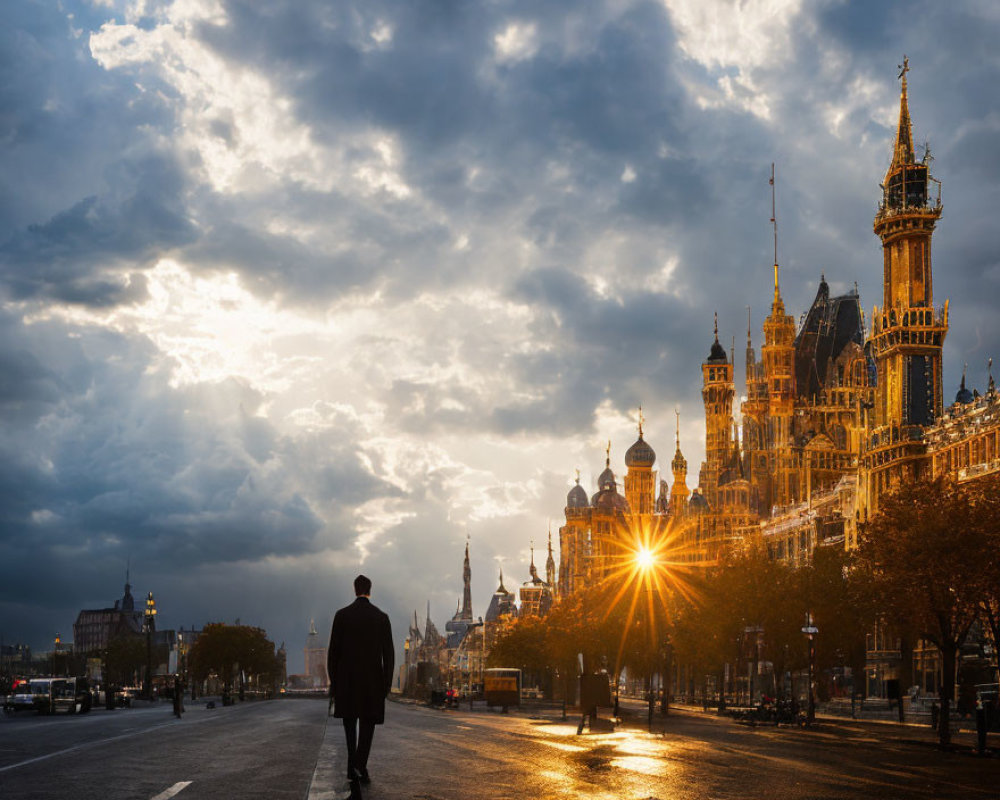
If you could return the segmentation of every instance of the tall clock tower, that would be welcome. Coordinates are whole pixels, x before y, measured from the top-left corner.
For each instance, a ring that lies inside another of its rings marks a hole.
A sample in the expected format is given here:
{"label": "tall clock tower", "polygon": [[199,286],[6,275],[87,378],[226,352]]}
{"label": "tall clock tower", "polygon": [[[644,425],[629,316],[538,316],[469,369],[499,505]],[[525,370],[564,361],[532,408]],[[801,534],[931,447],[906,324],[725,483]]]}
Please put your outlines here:
{"label": "tall clock tower", "polygon": [[940,185],[930,174],[929,151],[919,161],[915,158],[907,93],[908,62],[905,57],[900,73],[901,87],[899,120],[891,162],[882,185],[883,195],[874,220],[874,231],[883,244],[883,302],[873,309],[867,346],[870,358],[874,360],[877,377],[874,409],[870,409],[864,464],[869,474],[868,510],[876,509],[878,496],[899,481],[918,478],[925,464],[923,430],[943,413],[942,372],[942,348],[948,325],[948,305],[934,309],[931,252],[932,233],[942,212]]}

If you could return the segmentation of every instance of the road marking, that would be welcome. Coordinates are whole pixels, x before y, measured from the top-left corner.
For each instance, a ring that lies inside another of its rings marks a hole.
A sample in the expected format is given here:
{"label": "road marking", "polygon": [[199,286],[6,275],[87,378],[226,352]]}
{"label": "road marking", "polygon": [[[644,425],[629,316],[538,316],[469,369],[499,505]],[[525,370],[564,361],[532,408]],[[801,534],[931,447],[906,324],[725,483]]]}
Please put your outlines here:
{"label": "road marking", "polygon": [[174,784],[173,786],[150,799],[153,800],[167,800],[175,796],[185,788],[191,784],[191,781],[184,781]]}
{"label": "road marking", "polygon": [[[164,723],[141,730],[130,729],[125,733],[97,741],[86,742],[69,748],[35,757],[21,762],[0,767],[0,773],[15,769],[20,767],[39,762],[58,756],[93,747],[100,745],[138,736],[170,726],[177,724],[174,719],[170,722]],[[207,717],[197,720],[193,720],[184,725],[200,724],[214,718]]]}

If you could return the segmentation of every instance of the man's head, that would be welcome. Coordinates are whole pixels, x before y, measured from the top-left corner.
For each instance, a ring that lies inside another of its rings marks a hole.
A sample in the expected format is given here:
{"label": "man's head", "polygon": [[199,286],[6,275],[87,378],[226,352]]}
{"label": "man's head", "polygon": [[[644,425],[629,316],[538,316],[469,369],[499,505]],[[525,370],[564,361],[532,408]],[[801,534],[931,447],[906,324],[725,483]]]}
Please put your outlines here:
{"label": "man's head", "polygon": [[356,596],[370,596],[372,584],[370,579],[363,575],[358,575],[354,581],[354,588]]}

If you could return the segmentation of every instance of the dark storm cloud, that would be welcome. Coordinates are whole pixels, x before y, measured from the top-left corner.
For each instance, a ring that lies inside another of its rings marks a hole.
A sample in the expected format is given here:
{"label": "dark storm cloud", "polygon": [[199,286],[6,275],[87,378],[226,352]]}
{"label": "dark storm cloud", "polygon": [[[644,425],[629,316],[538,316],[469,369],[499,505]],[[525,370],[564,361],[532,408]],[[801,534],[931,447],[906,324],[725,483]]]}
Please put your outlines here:
{"label": "dark storm cloud", "polygon": [[[473,527],[477,605],[496,585],[495,555],[518,553],[547,507],[557,516],[565,491],[558,478],[495,466],[493,501],[508,510],[464,525],[453,499],[467,453],[415,464],[371,446],[370,406],[385,413],[377,436],[418,449],[452,437],[472,452],[489,436],[593,438],[600,409],[657,408],[657,448],[675,403],[689,419],[700,414],[699,365],[711,345],[713,310],[727,351],[734,333],[741,363],[748,303],[756,347],[772,295],[769,164],[777,161],[782,294],[791,315],[808,307],[822,271],[838,292],[860,285],[864,309],[881,302],[881,253],[870,226],[890,148],[898,93],[894,69],[905,51],[911,57],[910,95],[916,138],[930,140],[947,207],[934,241],[936,301],[951,297],[952,325],[946,345],[946,387],[968,359],[985,385],[985,360],[1000,339],[991,302],[1000,278],[993,231],[1000,163],[996,156],[999,21],[977,3],[810,4],[773,21],[761,42],[721,38],[710,57],[692,46],[661,3],[232,1],[221,4],[228,22],[171,23],[178,8],[149,2],[128,42],[163,29],[163,37],[98,64],[87,42],[108,21],[133,20],[134,10],[81,4],[4,3],[0,16],[0,285],[10,305],[0,325],[0,561],[17,564],[40,552],[51,566],[45,575],[29,569],[0,591],[0,616],[51,627],[83,605],[105,605],[117,596],[126,557],[187,624],[252,614],[297,649],[309,616],[320,618],[356,570],[368,503],[395,520],[368,540],[370,570],[401,634],[410,612],[431,597],[437,624],[452,612],[465,533]],[[317,314],[356,300],[385,319],[385,335],[354,340],[354,376],[318,393],[353,390],[349,412],[324,412],[317,432],[291,434],[267,395],[244,377],[177,385],[177,363],[135,329],[63,324],[46,312],[68,304],[103,313],[141,301],[162,255],[207,278],[234,271],[243,286],[283,311]],[[284,171],[267,147],[241,149],[256,132],[226,96],[187,87],[177,75],[210,83],[219,75],[174,44],[181,39],[194,50],[206,46],[232,74],[261,75],[282,101],[277,135],[305,136],[321,156]],[[250,179],[226,187],[206,178],[213,166],[186,126],[197,125]],[[529,511],[508,500],[503,487],[529,478],[545,488]],[[368,168],[386,169],[397,183],[359,178]],[[694,475],[701,442],[684,443]]]}
{"label": "dark storm cloud", "polygon": [[123,184],[135,183],[135,190],[120,201],[90,196],[43,224],[29,226],[27,230],[14,236],[0,247],[0,264],[3,280],[12,298],[19,300],[46,297],[58,301],[99,307],[133,302],[144,297],[145,288],[141,275],[131,276],[129,272],[149,266],[157,256],[192,239],[196,230],[177,198],[182,188],[181,175],[174,165],[155,158],[128,167],[131,174],[122,180]]}

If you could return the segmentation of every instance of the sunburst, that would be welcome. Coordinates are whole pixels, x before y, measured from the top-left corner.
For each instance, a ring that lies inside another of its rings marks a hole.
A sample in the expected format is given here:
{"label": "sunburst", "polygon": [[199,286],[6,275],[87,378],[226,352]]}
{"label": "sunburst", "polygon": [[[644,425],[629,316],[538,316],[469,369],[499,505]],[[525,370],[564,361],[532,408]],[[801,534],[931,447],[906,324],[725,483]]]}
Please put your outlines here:
{"label": "sunburst", "polygon": [[637,621],[648,621],[644,627],[649,640],[646,644],[652,651],[659,648],[656,631],[666,623],[667,610],[674,594],[692,602],[698,602],[698,591],[691,579],[695,570],[705,566],[704,561],[694,565],[688,557],[694,551],[685,542],[685,528],[668,517],[631,514],[621,520],[612,535],[598,540],[599,548],[606,552],[605,563],[606,571],[602,583],[611,597],[604,609],[605,621],[624,602],[628,607],[617,651],[615,674],[619,672],[627,640]]}

